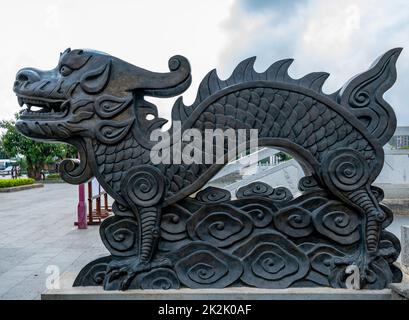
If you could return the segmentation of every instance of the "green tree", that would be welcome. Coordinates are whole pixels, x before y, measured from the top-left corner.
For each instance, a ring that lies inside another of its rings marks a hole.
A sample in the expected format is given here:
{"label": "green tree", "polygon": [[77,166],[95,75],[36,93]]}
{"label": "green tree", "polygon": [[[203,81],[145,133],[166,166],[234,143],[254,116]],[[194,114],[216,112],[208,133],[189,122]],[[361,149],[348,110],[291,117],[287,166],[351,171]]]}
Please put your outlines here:
{"label": "green tree", "polygon": [[[48,143],[38,142],[27,138],[18,132],[15,127],[15,121],[1,121],[0,125],[5,131],[0,138],[0,142],[6,154],[10,157],[14,157],[23,156],[27,167],[28,176],[37,180],[41,179],[41,172],[43,169],[45,164],[55,163],[55,162],[67,157],[72,157],[76,155],[76,151],[74,147],[65,144],[57,143]],[[16,114],[16,120],[18,117]]]}
{"label": "green tree", "polygon": [[5,150],[1,140],[0,141],[0,159],[7,159],[8,157],[8,156]]}
{"label": "green tree", "polygon": [[292,159],[292,156],[289,155],[285,153],[280,151],[281,152],[279,152],[275,155],[279,158],[280,162],[287,161]]}

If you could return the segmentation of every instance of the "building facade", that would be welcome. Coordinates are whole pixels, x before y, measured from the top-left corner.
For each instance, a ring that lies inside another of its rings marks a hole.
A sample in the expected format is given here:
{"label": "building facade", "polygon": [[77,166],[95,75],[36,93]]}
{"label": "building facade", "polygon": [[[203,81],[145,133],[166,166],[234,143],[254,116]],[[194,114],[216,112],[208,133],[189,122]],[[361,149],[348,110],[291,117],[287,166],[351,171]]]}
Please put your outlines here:
{"label": "building facade", "polygon": [[391,139],[389,143],[390,143],[392,147],[396,149],[409,148],[409,126],[398,126],[396,130],[394,135]]}

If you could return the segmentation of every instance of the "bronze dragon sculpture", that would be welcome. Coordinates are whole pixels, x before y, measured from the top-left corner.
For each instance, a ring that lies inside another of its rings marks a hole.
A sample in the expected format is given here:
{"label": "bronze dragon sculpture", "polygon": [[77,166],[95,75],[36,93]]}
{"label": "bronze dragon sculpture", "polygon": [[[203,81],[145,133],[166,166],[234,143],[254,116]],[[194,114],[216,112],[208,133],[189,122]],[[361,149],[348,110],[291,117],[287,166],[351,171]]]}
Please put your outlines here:
{"label": "bronze dragon sculpture", "polygon": [[[355,264],[360,267],[362,287],[381,288],[402,276],[392,264],[400,250],[398,240],[383,230],[392,220],[390,211],[381,204],[382,190],[371,185],[382,170],[384,158],[383,146],[392,136],[397,125],[394,111],[382,96],[393,84],[396,78],[395,64],[401,49],[397,48],[384,53],[368,70],[356,76],[333,94],[324,94],[321,89],[329,74],[321,72],[312,73],[295,80],[287,74],[292,59],[277,61],[261,74],[253,69],[254,57],[242,61],[227,80],[220,80],[215,70],[208,73],[199,86],[197,97],[192,105],[186,107],[180,97],[172,108],[172,123],[180,122],[180,130],[195,128],[202,132],[208,129],[258,129],[258,145],[275,147],[294,156],[302,166],[307,176],[299,182],[303,195],[295,199],[288,195],[283,202],[274,195],[275,189],[262,183],[256,183],[238,191],[235,201],[224,190],[213,188],[202,190],[194,198],[188,197],[203,187],[224,165],[212,163],[151,164],[150,153],[156,142],[149,139],[153,131],[162,128],[166,120],[158,117],[156,106],[145,100],[143,96],[168,97],[179,95],[189,87],[191,80],[190,63],[181,55],[169,59],[169,73],[150,72],[104,53],[90,50],[67,50],[61,53],[58,65],[48,72],[26,67],[17,73],[14,87],[20,106],[24,106],[16,125],[21,133],[33,139],[70,143],[78,148],[81,161],[64,160],[60,166],[62,178],[71,183],[80,184],[95,176],[103,187],[115,200],[113,207],[116,216],[106,219],[101,227],[101,236],[112,256],[100,259],[87,266],[78,277],[75,285],[103,284],[106,289],[129,288],[178,287],[180,282],[189,287],[224,287],[238,282],[261,287],[281,287],[309,285],[344,286],[346,265]],[[259,258],[270,255],[258,265],[252,265],[256,249]],[[213,221],[204,229],[203,224],[206,219]],[[176,130],[174,126],[169,129],[170,134]]]}

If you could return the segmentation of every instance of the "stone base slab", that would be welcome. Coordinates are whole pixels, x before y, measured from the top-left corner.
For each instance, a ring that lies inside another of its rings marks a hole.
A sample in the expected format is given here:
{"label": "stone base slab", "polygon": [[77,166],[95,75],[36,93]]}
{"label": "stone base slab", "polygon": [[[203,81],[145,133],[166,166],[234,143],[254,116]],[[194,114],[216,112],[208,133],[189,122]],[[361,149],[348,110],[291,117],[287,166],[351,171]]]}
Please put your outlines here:
{"label": "stone base slab", "polygon": [[409,300],[409,283],[407,282],[403,282],[401,283],[394,283],[390,285],[390,287],[392,290],[392,300]]}
{"label": "stone base slab", "polygon": [[189,289],[167,290],[131,290],[123,292],[119,291],[104,291],[99,287],[76,287],[76,288],[48,291],[41,296],[41,300],[391,300],[391,289],[375,290],[363,290],[359,291],[343,289],[318,288],[264,289],[251,288],[247,287],[222,289]]}
{"label": "stone base slab", "polygon": [[117,291],[105,291],[100,287],[72,287],[75,274],[64,273],[60,281],[61,288],[49,290],[41,295],[41,300],[244,300],[349,300],[391,300],[391,289],[375,290],[358,290],[323,288],[299,288],[277,289],[264,289],[245,287],[218,289],[190,289],[166,290],[139,290]]}

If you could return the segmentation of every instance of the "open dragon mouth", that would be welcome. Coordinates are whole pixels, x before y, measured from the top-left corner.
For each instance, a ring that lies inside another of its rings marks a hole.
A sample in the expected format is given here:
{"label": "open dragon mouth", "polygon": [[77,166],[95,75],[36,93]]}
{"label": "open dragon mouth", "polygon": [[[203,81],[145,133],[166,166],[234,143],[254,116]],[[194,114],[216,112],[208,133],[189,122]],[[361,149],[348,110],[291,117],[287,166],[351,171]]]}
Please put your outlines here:
{"label": "open dragon mouth", "polygon": [[68,110],[69,102],[68,100],[56,100],[43,98],[31,97],[24,96],[18,95],[18,102],[20,106],[25,108],[19,111],[20,117],[25,118],[52,117],[52,118],[65,116]]}

